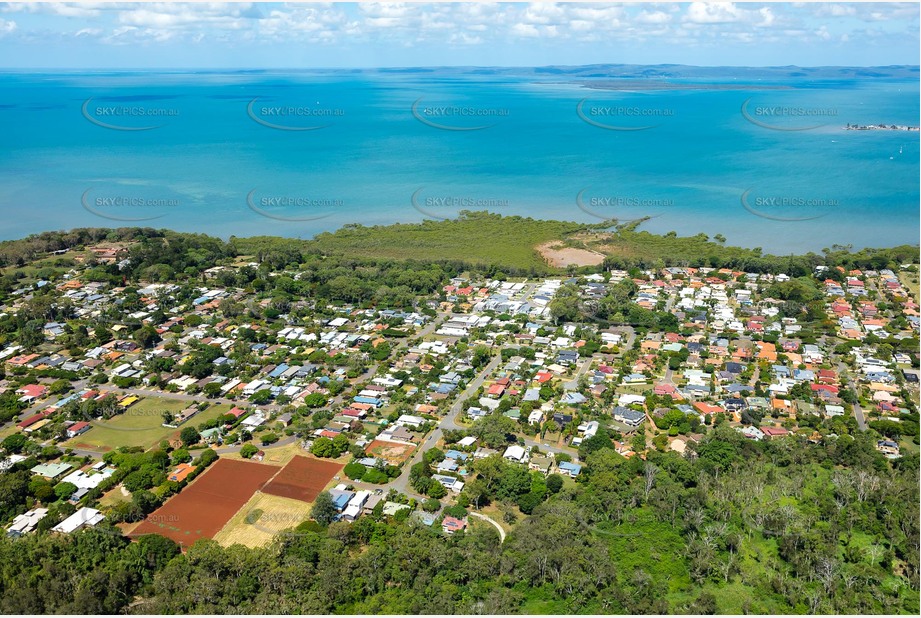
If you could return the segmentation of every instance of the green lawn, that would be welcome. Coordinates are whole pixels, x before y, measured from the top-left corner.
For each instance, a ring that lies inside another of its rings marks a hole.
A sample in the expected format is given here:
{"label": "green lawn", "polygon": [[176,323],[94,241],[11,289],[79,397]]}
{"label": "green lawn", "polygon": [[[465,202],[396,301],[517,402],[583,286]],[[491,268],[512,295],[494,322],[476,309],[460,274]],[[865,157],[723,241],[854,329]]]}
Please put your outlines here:
{"label": "green lawn", "polygon": [[123,495],[121,484],[103,495],[99,502],[100,506],[113,507],[118,504],[131,501],[131,497]]}
{"label": "green lawn", "polygon": [[0,440],[4,439],[10,435],[17,433],[19,429],[15,423],[8,426],[0,431]]}
{"label": "green lawn", "polygon": [[918,273],[912,273],[904,271],[901,271],[897,274],[899,279],[909,292],[914,299],[919,299],[919,284]]}
{"label": "green lawn", "polygon": [[[181,428],[177,429],[162,426],[163,420],[161,414],[164,410],[175,414],[189,406],[190,402],[157,397],[148,397],[137,403],[122,414],[105,421],[97,421],[92,428],[85,433],[64,443],[65,447],[107,451],[124,446],[150,448],[156,445],[162,440],[177,436]],[[196,427],[204,421],[212,420],[231,409],[229,404],[213,405],[190,420],[187,424]]]}
{"label": "green lawn", "polygon": [[903,455],[911,454],[919,452],[919,446],[913,442],[911,437],[903,436],[899,442],[900,450]]}

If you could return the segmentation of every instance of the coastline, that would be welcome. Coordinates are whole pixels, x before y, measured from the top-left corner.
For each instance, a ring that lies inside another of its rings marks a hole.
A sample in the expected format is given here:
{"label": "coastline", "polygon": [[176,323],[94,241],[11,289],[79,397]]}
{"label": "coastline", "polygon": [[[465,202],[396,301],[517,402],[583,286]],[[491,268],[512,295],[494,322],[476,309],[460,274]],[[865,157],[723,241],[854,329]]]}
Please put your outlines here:
{"label": "coastline", "polygon": [[[465,211],[457,218],[417,223],[397,223],[386,225],[349,224],[308,237],[253,233],[248,236],[203,234],[219,241],[243,246],[284,245],[288,242],[301,243],[322,253],[339,254],[371,259],[436,261],[453,260],[524,269],[542,265],[560,271],[570,267],[601,268],[606,259],[647,262],[658,260],[676,263],[719,260],[739,260],[755,263],[813,256],[821,260],[825,251],[873,254],[911,249],[907,255],[917,254],[920,245],[907,243],[868,247],[856,247],[826,239],[822,250],[793,252],[777,251],[765,246],[747,247],[736,245],[719,233],[659,234],[642,229],[647,220],[612,226],[607,222],[588,223],[503,215],[482,211]],[[94,226],[48,231],[19,238],[0,241],[0,255],[23,243],[53,239],[52,245],[61,245],[64,238],[82,230],[102,230],[122,235],[133,230],[146,230],[161,235],[202,234],[196,230],[185,231],[163,226],[137,226],[105,227]],[[473,235],[478,236],[480,243],[467,241]]]}

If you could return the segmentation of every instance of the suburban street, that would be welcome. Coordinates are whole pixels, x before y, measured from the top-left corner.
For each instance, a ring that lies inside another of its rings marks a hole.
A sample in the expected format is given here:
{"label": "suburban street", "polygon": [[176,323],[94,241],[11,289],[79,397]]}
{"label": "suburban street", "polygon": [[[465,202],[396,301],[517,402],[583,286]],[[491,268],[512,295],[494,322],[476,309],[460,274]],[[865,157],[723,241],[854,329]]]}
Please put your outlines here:
{"label": "suburban street", "polygon": [[[860,406],[858,401],[852,405],[856,421],[857,419],[858,426],[861,431],[865,431],[868,426],[863,411]],[[839,361],[837,364],[837,369],[839,377],[842,377],[848,375],[849,369],[844,363]]]}
{"label": "suburban street", "polygon": [[412,458],[404,464],[401,475],[388,485],[407,495],[413,493],[409,485],[409,475],[411,467],[422,460],[423,452],[432,447],[442,438],[444,429],[455,430],[464,428],[457,424],[457,417],[462,411],[464,401],[473,395],[491,373],[502,361],[501,355],[496,355],[477,375],[468,385],[466,389],[458,396],[455,402],[430,435],[417,449]]}

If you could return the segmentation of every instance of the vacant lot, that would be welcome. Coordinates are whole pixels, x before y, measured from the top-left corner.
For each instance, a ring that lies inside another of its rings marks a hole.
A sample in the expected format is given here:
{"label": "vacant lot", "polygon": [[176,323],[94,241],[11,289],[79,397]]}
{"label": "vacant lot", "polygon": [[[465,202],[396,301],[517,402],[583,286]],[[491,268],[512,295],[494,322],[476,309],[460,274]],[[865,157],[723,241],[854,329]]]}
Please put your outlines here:
{"label": "vacant lot", "polygon": [[[261,446],[257,438],[253,443],[258,446],[264,451],[265,455],[262,461],[263,464],[271,465],[281,467],[287,464],[294,457],[300,454],[304,454],[308,451],[301,447],[301,441],[297,440],[289,444],[282,446],[278,446],[274,444],[267,446]],[[245,460],[238,451],[221,456],[231,459]]]}
{"label": "vacant lot", "polygon": [[179,428],[163,427],[162,413],[166,411],[174,414],[188,407],[190,402],[158,397],[149,397],[140,401],[121,414],[106,420],[93,421],[92,428],[83,434],[64,443],[65,447],[102,451],[108,451],[122,446],[151,448],[163,440],[177,438],[181,429],[186,426],[197,427],[200,423],[214,419],[228,411],[231,407],[226,404],[213,405],[188,421]]}
{"label": "vacant lot", "polygon": [[335,475],[343,468],[342,464],[299,456],[294,456],[263,489],[263,493],[299,500],[303,502],[313,502],[316,497],[326,486]]}
{"label": "vacant lot", "polygon": [[121,485],[119,485],[106,493],[99,500],[100,505],[108,507],[112,507],[120,503],[126,502],[130,502],[132,497],[130,493]]}
{"label": "vacant lot", "polygon": [[409,458],[416,447],[412,445],[379,440],[373,440],[366,448],[366,453],[373,456],[383,459],[392,465],[398,466]]}
{"label": "vacant lot", "polygon": [[221,529],[260,488],[280,470],[276,467],[253,463],[221,459],[180,493],[170,499],[131,532],[131,536],[155,533],[165,536],[187,547],[200,538],[213,538]]}
{"label": "vacant lot", "polygon": [[271,542],[275,535],[284,530],[294,527],[309,518],[311,504],[298,500],[257,492],[231,519],[213,539],[225,547],[235,544],[240,544],[250,547],[262,547]]}
{"label": "vacant lot", "polygon": [[537,249],[542,257],[552,266],[562,268],[570,266],[590,266],[602,264],[606,256],[604,254],[580,248],[566,247],[558,242],[550,242],[538,246]]}

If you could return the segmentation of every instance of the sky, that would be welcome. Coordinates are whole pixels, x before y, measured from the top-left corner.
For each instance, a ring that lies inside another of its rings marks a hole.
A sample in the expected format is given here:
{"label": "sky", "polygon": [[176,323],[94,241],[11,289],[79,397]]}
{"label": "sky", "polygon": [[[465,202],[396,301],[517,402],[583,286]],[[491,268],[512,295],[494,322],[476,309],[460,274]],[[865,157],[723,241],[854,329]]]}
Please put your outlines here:
{"label": "sky", "polygon": [[440,66],[529,66],[605,64],[676,64],[710,66],[873,66],[919,63],[919,3],[767,3],[723,1],[679,3],[178,3],[0,3],[0,69],[358,68]]}

